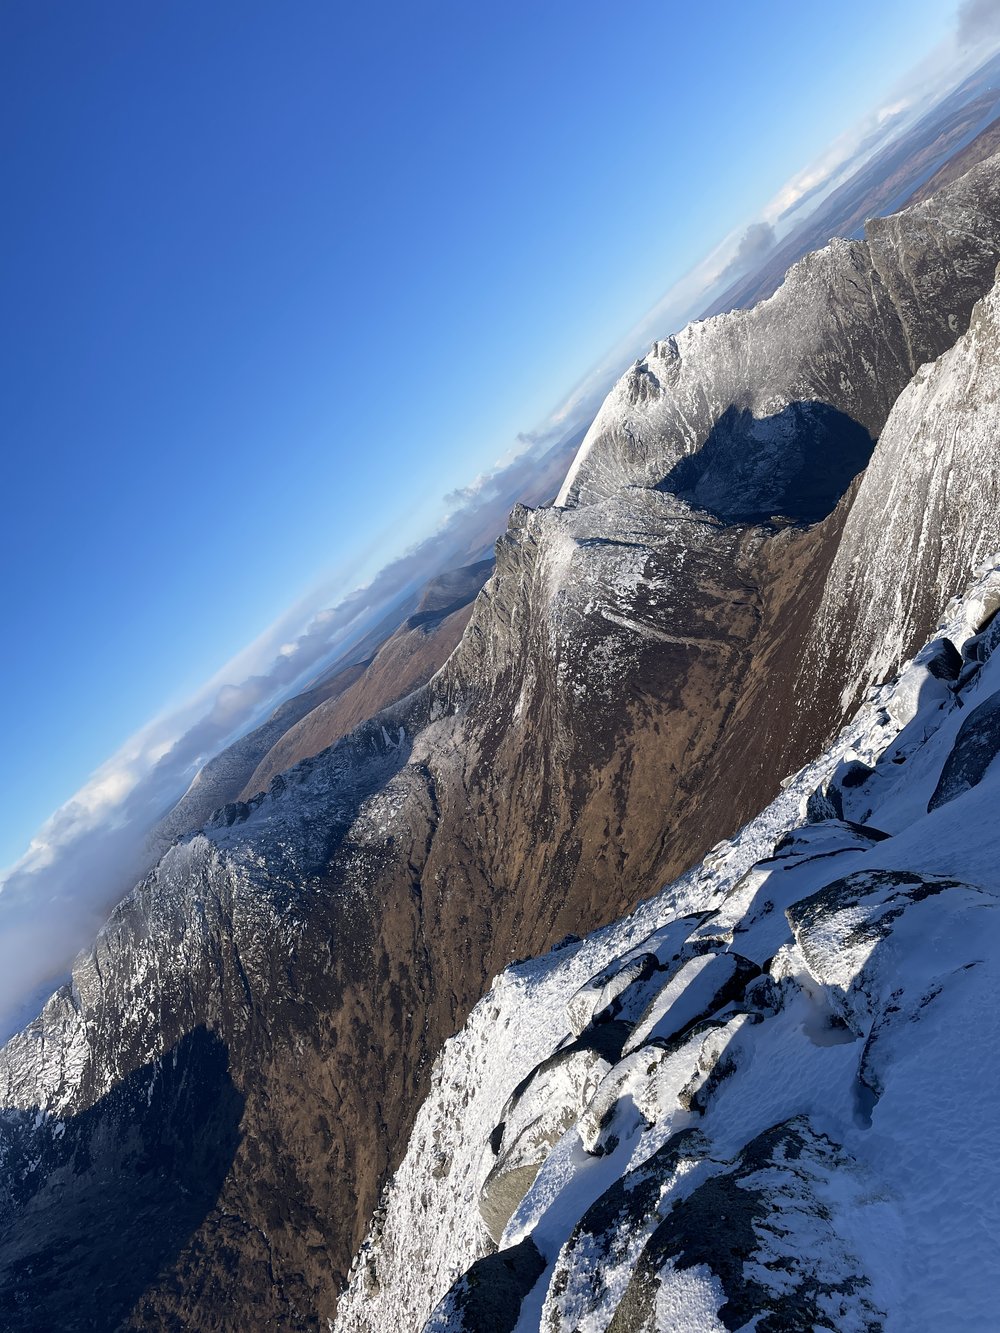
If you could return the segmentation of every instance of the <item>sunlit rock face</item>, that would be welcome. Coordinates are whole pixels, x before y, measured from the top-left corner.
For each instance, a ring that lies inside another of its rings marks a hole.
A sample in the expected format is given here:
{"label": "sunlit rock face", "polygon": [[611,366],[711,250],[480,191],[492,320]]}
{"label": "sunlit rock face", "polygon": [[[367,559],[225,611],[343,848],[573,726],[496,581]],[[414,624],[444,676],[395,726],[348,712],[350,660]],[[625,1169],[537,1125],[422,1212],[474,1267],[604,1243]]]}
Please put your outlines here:
{"label": "sunlit rock face", "polygon": [[1000,288],[993,287],[974,309],[967,334],[935,363],[922,365],[896,403],[846,519],[810,637],[807,656],[815,679],[824,674],[865,686],[883,677],[920,645],[922,627],[928,625],[974,567],[997,547],[996,521],[1000,506],[1000,470],[997,465],[1000,436]]}
{"label": "sunlit rock face", "polygon": [[1000,187],[993,158],[935,197],[892,217],[869,221],[863,241],[835,241],[796,264],[774,296],[752,308],[691,324],[675,337],[657,343],[616,385],[588,432],[558,497],[562,505],[591,505],[630,486],[666,486],[703,507],[735,520],[787,513],[814,521],[832,508],[852,476],[867,462],[864,433],[877,438],[897,397],[921,365],[941,355],[968,325],[973,305],[991,285],[997,260],[997,211]]}
{"label": "sunlit rock face", "polygon": [[924,1330],[990,1327],[994,1317],[993,1232],[1000,1172],[996,1149],[997,1077],[987,1056],[1000,1034],[1000,827],[992,814],[1000,797],[1000,735],[992,721],[1000,695],[1000,634],[993,629],[1000,590],[1000,555],[981,568],[965,597],[952,603],[934,638],[895,678],[876,689],[828,749],[788,781],[779,799],[687,874],[612,926],[504,971],[438,1060],[406,1154],[360,1255],[337,1324],[343,1329],[423,1328],[425,1333],[543,1330],[548,1333],[653,1333],[657,1330]]}
{"label": "sunlit rock face", "polygon": [[[806,259],[763,306],[692,326],[627,374],[608,400],[554,509],[516,509],[457,650],[431,680],[320,753],[271,778],[268,790],[227,805],[169,851],[118,910],[37,1020],[0,1052],[3,1150],[10,1167],[0,1246],[6,1326],[26,1329],[38,1301],[61,1302],[63,1328],[91,1327],[76,1293],[121,1269],[118,1241],[89,1250],[86,1264],[58,1245],[57,1211],[74,1217],[135,1119],[127,1160],[154,1208],[151,1171],[167,1193],[168,1227],[134,1226],[133,1278],[114,1287],[122,1327],[322,1329],[336,1316],[342,1284],[373,1217],[374,1227],[339,1317],[343,1328],[394,1329],[468,1315],[490,1243],[516,1253],[485,1269],[507,1293],[496,1317],[582,1321],[584,1268],[570,1264],[560,1314],[563,1232],[631,1170],[640,1139],[668,1165],[691,1220],[720,1197],[749,1198],[739,1243],[747,1264],[781,1265],[781,1210],[799,1213],[815,1247],[808,1310],[864,1328],[889,1306],[877,1272],[826,1201],[827,1181],[850,1177],[861,1150],[803,1098],[772,1102],[750,1077],[769,1061],[827,1051],[817,1085],[877,1124],[895,1041],[891,1022],[873,1045],[868,1083],[845,1082],[859,1023],[831,996],[812,1004],[806,950],[784,912],[797,902],[879,853],[876,788],[819,767],[812,810],[840,805],[768,868],[776,837],[793,827],[792,787],[754,833],[609,932],[507,973],[448,1051],[475,1062],[458,1080],[434,1059],[504,967],[628,913],[762,808],[787,773],[821,752],[874,672],[916,647],[981,553],[1000,544],[989,488],[989,349],[993,277],[1000,250],[997,165],[989,162],[925,205]],[[641,1262],[625,1240],[613,1317],[641,1326],[668,1309],[743,1312],[769,1286],[687,1262],[694,1222],[646,1214],[651,1248]],[[887,726],[905,727],[954,684],[920,664],[885,703]],[[222,1149],[205,1166],[212,1187],[188,1202],[186,1118],[195,1108]],[[967,903],[982,883],[971,870],[924,863],[903,869],[956,882],[934,900]],[[902,466],[923,486],[924,536],[901,557],[917,505],[893,486]],[[451,1117],[420,1119],[385,1209],[378,1203],[427,1095]],[[902,772],[919,742],[905,729],[893,741],[904,761],[880,772],[874,740],[858,759],[878,774]],[[925,812],[942,772],[920,787]],[[954,442],[947,466],[933,439]],[[804,1023],[817,1040],[795,1045]]]}

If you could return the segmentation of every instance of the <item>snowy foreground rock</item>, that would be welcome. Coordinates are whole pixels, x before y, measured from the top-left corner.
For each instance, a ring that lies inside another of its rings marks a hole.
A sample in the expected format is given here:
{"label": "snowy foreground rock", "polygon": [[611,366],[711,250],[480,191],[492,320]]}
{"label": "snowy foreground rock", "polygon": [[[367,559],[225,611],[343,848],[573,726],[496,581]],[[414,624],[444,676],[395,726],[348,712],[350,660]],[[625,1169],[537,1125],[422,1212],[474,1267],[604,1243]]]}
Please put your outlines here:
{"label": "snowy foreground rock", "polygon": [[648,1330],[984,1330],[996,1327],[1000,1260],[1000,1087],[995,1056],[1000,1036],[1000,617],[1000,557],[981,567],[967,596],[950,604],[936,636],[892,682],[875,688],[826,754],[794,776],[762,814],[690,872],[617,924],[503,972],[438,1060],[407,1151],[357,1261],[335,1326],[345,1332],[425,1328],[426,1333],[644,1333]]}
{"label": "snowy foreground rock", "polygon": [[504,1329],[865,1327],[994,1328],[986,1253],[994,1153],[981,1139],[990,1104],[961,1059],[989,1070],[989,938],[995,853],[988,800],[1000,711],[991,701],[994,642],[983,595],[823,758],[781,792],[781,775],[798,770],[927,639],[947,601],[1000,544],[1000,289],[1000,153],[925,200],[797,262],[769,301],[692,325],[631,368],[600,410],[555,507],[515,509],[456,651],[426,683],[254,791],[259,735],[218,758],[185,801],[178,835],[227,792],[249,788],[171,846],[117,908],[38,1015],[0,1050],[0,1329],[319,1332],[337,1318],[345,1330]]}

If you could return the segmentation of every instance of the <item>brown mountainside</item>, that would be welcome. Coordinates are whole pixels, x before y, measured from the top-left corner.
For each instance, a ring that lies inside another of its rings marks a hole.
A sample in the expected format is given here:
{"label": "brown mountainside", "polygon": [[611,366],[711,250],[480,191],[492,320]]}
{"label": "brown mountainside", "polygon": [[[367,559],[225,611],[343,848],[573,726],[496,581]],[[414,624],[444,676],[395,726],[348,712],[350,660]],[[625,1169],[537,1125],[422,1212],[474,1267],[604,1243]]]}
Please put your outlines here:
{"label": "brown mountainside", "polygon": [[[173,848],[117,912],[37,1021],[0,1052],[9,1181],[0,1240],[0,1309],[5,1327],[92,1328],[96,1309],[130,1329],[323,1330],[334,1316],[340,1287],[429,1083],[431,1060],[507,962],[614,919],[748,818],[837,725],[874,664],[849,653],[817,658],[813,636],[825,615],[839,627],[899,615],[898,644],[926,635],[929,598],[901,603],[899,570],[880,571],[877,540],[898,468],[880,465],[881,436],[905,455],[907,434],[892,418],[895,401],[920,369],[960,340],[1000,261],[1000,164],[992,158],[928,201],[796,266],[770,302],[696,326],[626,374],[596,421],[569,505],[514,513],[457,649],[431,681],[272,782],[267,793],[227,806],[204,834]],[[905,577],[917,587],[950,579],[967,558],[947,549],[957,512],[969,512],[965,547],[999,539],[995,506],[969,504],[977,473],[945,467],[935,478],[932,533]],[[869,514],[851,546],[876,558],[860,580],[837,564],[843,532]],[[122,1198],[129,1200],[128,1263],[123,1262]]]}

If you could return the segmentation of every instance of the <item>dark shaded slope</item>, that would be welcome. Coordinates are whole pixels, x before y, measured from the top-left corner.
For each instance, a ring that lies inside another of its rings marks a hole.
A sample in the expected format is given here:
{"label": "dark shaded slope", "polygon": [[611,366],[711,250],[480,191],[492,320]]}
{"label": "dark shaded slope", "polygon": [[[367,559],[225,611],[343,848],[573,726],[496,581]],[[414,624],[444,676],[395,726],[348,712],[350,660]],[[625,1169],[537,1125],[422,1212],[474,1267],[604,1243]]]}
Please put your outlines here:
{"label": "dark shaded slope", "polygon": [[[818,606],[867,472],[816,526],[726,522],[655,486],[681,458],[697,451],[732,406],[771,414],[817,398],[877,436],[917,356],[956,339],[1000,257],[1000,202],[995,170],[978,169],[947,197],[876,229],[869,248],[843,244],[795,269],[780,297],[755,311],[696,326],[654,387],[635,367],[611,397],[590,462],[591,502],[553,510],[516,509],[458,649],[431,683],[276,780],[267,795],[226,807],[205,836],[172,850],[124,905],[36,1024],[0,1054],[4,1105],[76,1116],[202,1025],[229,1050],[229,1077],[244,1100],[239,1146],[213,1208],[133,1308],[133,1328],[321,1330],[428,1082],[430,1060],[507,961],[618,916],[759,808],[787,772],[839,721],[855,679],[833,672],[799,683]],[[774,463],[795,455],[793,499],[825,456],[797,429],[769,442],[765,468],[751,467],[716,508],[718,514],[767,513]],[[876,580],[855,595],[895,604],[895,587]],[[943,526],[967,497],[951,487],[936,521]],[[936,577],[940,546],[923,545],[924,577]],[[82,1269],[62,1274],[62,1297],[71,1303]],[[903,611],[906,632],[923,633],[918,605]],[[697,431],[679,422],[678,403],[697,409]]]}
{"label": "dark shaded slope", "polygon": [[0,1321],[7,1333],[33,1333],[56,1328],[70,1332],[116,1329],[160,1272],[174,1264],[189,1236],[204,1222],[234,1161],[244,1103],[229,1077],[227,1050],[204,1028],[194,1028],[162,1057],[132,1071],[94,1104],[67,1119],[39,1124],[27,1113],[8,1113],[5,1127],[5,1186],[0,1207]]}

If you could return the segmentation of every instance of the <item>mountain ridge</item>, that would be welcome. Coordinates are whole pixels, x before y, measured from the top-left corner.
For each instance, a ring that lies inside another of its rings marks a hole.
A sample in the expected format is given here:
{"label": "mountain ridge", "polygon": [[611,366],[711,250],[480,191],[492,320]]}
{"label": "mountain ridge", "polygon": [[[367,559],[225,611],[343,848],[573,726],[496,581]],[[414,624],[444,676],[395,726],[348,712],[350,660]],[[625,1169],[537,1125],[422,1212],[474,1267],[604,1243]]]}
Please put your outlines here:
{"label": "mountain ridge", "polygon": [[[126,1100],[116,1102],[116,1088],[137,1077],[151,1088],[149,1111],[134,1127],[142,1150],[128,1160],[138,1198],[152,1174],[165,1185],[176,1218],[184,1217],[184,1177],[160,1145],[184,1138],[185,1089],[163,1077],[180,1063],[226,1125],[239,1102],[239,1132],[214,1199],[187,1233],[179,1220],[154,1272],[123,1314],[122,1327],[315,1329],[334,1316],[341,1281],[432,1080],[432,1060],[481,996],[484,979],[568,933],[612,922],[750,816],[840,723],[872,664],[845,659],[842,674],[810,673],[810,633],[866,477],[840,477],[818,522],[728,521],[659,486],[731,407],[782,411],[799,384],[833,385],[830,407],[892,443],[897,395],[911,382],[919,351],[962,342],[962,357],[984,335],[988,317],[964,334],[1000,258],[1000,193],[994,159],[909,217],[874,229],[886,273],[906,272],[893,299],[863,290],[875,269],[858,243],[840,243],[790,273],[777,307],[770,303],[771,332],[784,356],[789,340],[787,322],[773,318],[798,292],[797,330],[810,330],[815,367],[791,360],[792,369],[776,390],[765,379],[764,315],[725,316],[687,336],[705,342],[759,324],[755,400],[735,402],[737,370],[723,370],[680,443],[669,421],[629,443],[622,430],[585,456],[608,462],[588,503],[532,511],[518,506],[498,544],[496,571],[475,602],[460,644],[429,681],[331,746],[279,775],[266,792],[219,810],[200,833],[174,846],[111,916],[94,949],[77,959],[72,982],[0,1053],[0,1149],[21,1163],[38,1137],[38,1168],[15,1172],[0,1200],[3,1309],[10,1328],[35,1304],[72,1323],[73,1264],[54,1269],[49,1228],[56,1200],[83,1202],[110,1168]],[[763,444],[797,476],[813,462],[810,412]],[[640,415],[649,403],[664,407],[643,373],[629,372],[611,398]],[[921,547],[919,580],[956,577],[966,555]],[[937,478],[943,532],[955,519],[977,477],[960,473],[963,490]],[[995,509],[972,506],[965,542],[1000,545]],[[767,511],[760,472],[738,477],[739,513]],[[897,639],[928,632],[926,603],[901,607]],[[115,1283],[113,1237],[95,1249],[87,1276]],[[853,586],[840,609],[850,616],[874,585]],[[861,370],[858,386],[841,388],[838,358]],[[881,383],[860,364],[863,347],[892,382]],[[908,338],[894,312],[905,296]],[[852,346],[843,324],[850,314],[857,332]],[[952,291],[946,266],[961,258]]]}
{"label": "mountain ridge", "polygon": [[[949,1320],[986,1329],[992,1317],[988,1231],[981,1227],[995,1170],[978,1050],[991,1025],[973,1024],[999,966],[981,932],[1000,929],[995,834],[978,823],[995,795],[1000,732],[975,770],[953,780],[973,718],[995,704],[1000,681],[995,614],[1000,604],[1000,555],[994,555],[948,608],[932,639],[896,679],[875,688],[830,748],[787,781],[775,802],[700,865],[612,926],[504,971],[439,1058],[403,1164],[383,1197],[334,1326],[345,1333],[376,1333],[402,1325],[432,1333],[508,1333],[516,1329],[626,1333],[667,1326],[701,1330],[742,1327],[749,1317],[775,1328],[932,1329]],[[963,1153],[943,1181],[935,1151],[964,1101]],[[948,1265],[960,1235],[962,1283],[945,1280],[939,1254],[942,1200],[949,1201]],[[909,1154],[929,1162],[915,1181],[892,1173]],[[759,1189],[749,1228],[740,1221],[742,1190]],[[948,1025],[929,1042],[925,1011]],[[950,835],[931,816],[948,808]],[[418,1269],[408,1261],[415,1248],[427,1257]],[[720,967],[729,959],[736,969],[734,985]]]}

